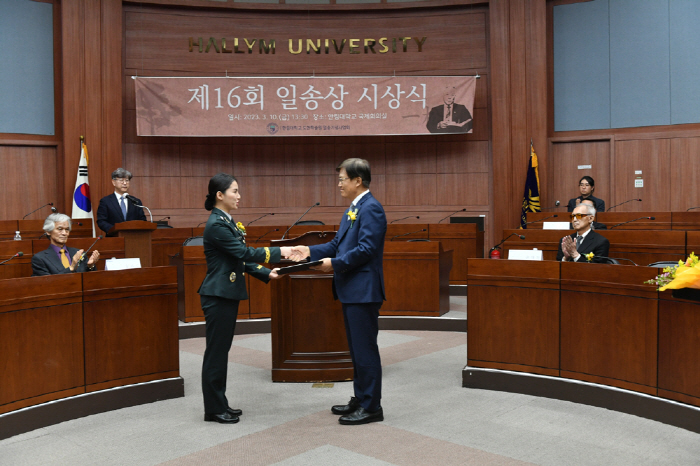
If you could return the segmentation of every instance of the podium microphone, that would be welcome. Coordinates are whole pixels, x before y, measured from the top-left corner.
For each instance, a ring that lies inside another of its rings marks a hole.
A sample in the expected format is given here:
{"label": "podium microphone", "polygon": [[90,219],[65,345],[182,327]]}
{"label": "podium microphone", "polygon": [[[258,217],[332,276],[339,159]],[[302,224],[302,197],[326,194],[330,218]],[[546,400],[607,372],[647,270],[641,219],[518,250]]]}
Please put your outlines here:
{"label": "podium microphone", "polygon": [[167,217],[164,217],[156,221],[157,222],[159,222],[165,220],[169,220],[172,218],[169,216],[165,216]]}
{"label": "podium microphone", "polygon": [[274,232],[279,231],[279,228],[275,228],[265,233],[253,241],[253,242],[257,242],[265,236],[269,234],[270,233]]}
{"label": "podium microphone", "polygon": [[548,219],[553,218],[558,218],[558,214],[554,214],[554,215],[549,216],[541,219],[528,222],[527,222],[522,226],[524,227],[530,224],[539,222],[543,222]]}
{"label": "podium microphone", "polygon": [[511,237],[516,236],[522,240],[526,239],[525,235],[521,235],[517,233],[513,233],[508,236],[509,237],[504,238],[501,242],[496,245],[489,250],[489,257],[493,259],[498,258],[496,259],[500,259],[500,253],[499,249],[501,245]]}
{"label": "podium microphone", "polygon": [[85,257],[90,250],[95,245],[97,241],[101,240],[103,238],[100,234],[100,236],[98,236],[88,249],[82,254],[80,259],[79,259],[78,263],[82,262],[85,258]]}
{"label": "podium microphone", "polygon": [[700,209],[700,206],[696,207],[692,207],[687,209],[686,211],[694,210],[696,209]]}
{"label": "podium microphone", "polygon": [[641,199],[635,198],[637,199],[631,199],[618,204],[608,208],[608,212],[613,209],[619,206],[629,202],[638,201],[642,202],[642,199]]}
{"label": "podium microphone", "polygon": [[151,212],[149,208],[141,204],[141,202],[136,198],[130,195],[126,195],[126,198],[130,201],[137,207],[142,208],[148,211],[149,213],[151,223],[153,223],[152,213]]}
{"label": "podium microphone", "polygon": [[267,216],[271,216],[276,215],[273,213],[267,213],[255,219],[247,224],[247,226],[248,226],[257,221]]}
{"label": "podium microphone", "polygon": [[438,224],[445,220],[446,219],[457,213],[466,211],[468,209],[464,208],[462,209],[452,213],[449,215],[443,218],[437,222]]}
{"label": "podium microphone", "polygon": [[655,220],[655,217],[642,217],[635,219],[617,224],[610,227],[609,229],[612,229],[619,226],[629,223],[634,222],[638,220],[645,219],[651,220]]}
{"label": "podium microphone", "polygon": [[298,223],[313,207],[320,205],[320,202],[317,202],[310,207],[309,208],[305,213],[301,216],[286,230],[281,239],[285,239],[286,235],[292,227]]}
{"label": "podium microphone", "polygon": [[[23,220],[28,216],[37,211],[47,206],[53,206],[53,204],[54,203],[50,202],[36,209],[25,215],[22,219]],[[58,210],[54,207],[52,207],[52,213],[56,213],[57,211]]]}
{"label": "podium microphone", "polygon": [[0,262],[0,265],[3,265],[11,260],[16,257],[21,257],[23,256],[23,252],[19,251],[21,252],[18,252],[14,255],[8,259],[2,262]]}
{"label": "podium microphone", "polygon": [[418,230],[411,232],[394,236],[389,240],[392,241],[396,238],[405,236],[420,232],[424,232],[428,230],[424,228],[425,229]]}
{"label": "podium microphone", "polygon": [[560,202],[561,201],[557,200],[554,206],[552,206],[545,208],[540,209],[542,210],[548,210],[556,208],[560,206]]}
{"label": "podium microphone", "polygon": [[392,220],[394,221],[389,222],[389,224],[391,224],[398,221],[404,220],[410,218],[414,218],[418,219],[421,217],[419,216],[408,216],[403,218]]}

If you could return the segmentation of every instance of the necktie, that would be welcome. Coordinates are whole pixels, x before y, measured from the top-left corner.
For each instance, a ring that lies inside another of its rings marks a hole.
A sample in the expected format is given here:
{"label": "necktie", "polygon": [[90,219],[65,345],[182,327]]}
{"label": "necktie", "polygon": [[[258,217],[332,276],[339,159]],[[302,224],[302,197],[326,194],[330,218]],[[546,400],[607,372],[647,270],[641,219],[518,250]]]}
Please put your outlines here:
{"label": "necktie", "polygon": [[579,235],[577,235],[576,240],[576,250],[578,251],[583,238],[583,236]]}
{"label": "necktie", "polygon": [[126,221],[127,215],[127,209],[124,196],[121,197],[120,205],[123,216],[125,221]]}
{"label": "necktie", "polygon": [[61,262],[65,269],[70,267],[70,263],[66,255],[66,250],[64,249],[60,249],[61,261]]}

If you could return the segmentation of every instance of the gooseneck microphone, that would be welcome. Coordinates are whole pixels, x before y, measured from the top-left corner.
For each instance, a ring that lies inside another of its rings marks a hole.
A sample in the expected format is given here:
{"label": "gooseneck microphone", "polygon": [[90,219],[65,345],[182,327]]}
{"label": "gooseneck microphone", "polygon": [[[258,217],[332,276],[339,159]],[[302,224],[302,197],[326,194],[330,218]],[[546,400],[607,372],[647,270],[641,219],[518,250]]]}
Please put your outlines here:
{"label": "gooseneck microphone", "polygon": [[[53,206],[53,204],[54,203],[50,202],[36,209],[25,215],[22,219],[23,220],[28,216],[37,211],[47,206]],[[53,213],[57,212],[57,210],[55,207],[51,207],[53,208],[51,209]]]}
{"label": "gooseneck microphone", "polygon": [[153,221],[152,214],[149,208],[141,204],[140,200],[130,195],[126,195],[126,198],[131,202],[137,207],[142,208],[148,211],[149,213],[151,224]]}
{"label": "gooseneck microphone", "polygon": [[310,207],[309,208],[305,213],[301,216],[286,230],[281,239],[285,239],[286,235],[292,227],[298,223],[313,207],[320,205],[320,202],[317,202]]}
{"label": "gooseneck microphone", "polygon": [[[604,256],[595,256],[594,254],[594,259],[599,258],[606,259],[611,259],[617,261],[624,260],[622,261],[627,261],[631,262],[634,266],[639,266],[635,262],[629,259],[625,258],[615,258]],[[617,265],[615,264],[608,264],[611,265]],[[585,256],[585,254],[581,255],[584,256]]]}
{"label": "gooseneck microphone", "polygon": [[553,218],[558,218],[558,214],[555,214],[544,218],[528,222],[523,225],[524,226],[526,226],[530,224],[539,222],[543,222],[548,219]]}
{"label": "gooseneck microphone", "polygon": [[389,240],[392,241],[396,238],[410,235],[415,233],[424,232],[428,230],[424,228],[424,229],[417,230],[412,232],[402,234],[394,236]]}
{"label": "gooseneck microphone", "polygon": [[97,236],[97,238],[95,240],[86,251],[84,251],[79,260],[78,263],[82,262],[85,258],[87,254],[90,250],[95,245],[97,241],[101,240],[103,238],[100,234],[100,236]]}
{"label": "gooseneck microphone", "polygon": [[554,206],[547,207],[545,208],[540,209],[542,210],[548,210],[556,208],[560,206],[560,202],[561,201],[557,200]]}
{"label": "gooseneck microphone", "polygon": [[456,211],[438,221],[437,223],[439,224],[440,223],[446,219],[457,213],[462,212],[464,212],[468,209],[464,208],[463,209]]}
{"label": "gooseneck microphone", "polygon": [[612,229],[619,226],[629,223],[644,219],[653,220],[655,220],[655,217],[642,217],[638,218],[624,222],[612,226],[608,229]]}
{"label": "gooseneck microphone", "polygon": [[510,237],[515,236],[516,236],[522,240],[526,239],[525,235],[521,235],[517,233],[513,233],[508,236],[509,237],[504,238],[501,242],[496,245],[489,250],[489,256],[491,256],[491,254],[494,250],[499,249],[501,245],[507,241]]}
{"label": "gooseneck microphone", "polygon": [[643,200],[641,199],[635,198],[637,199],[631,199],[618,204],[611,207],[607,210],[608,212],[613,209],[621,205],[625,204],[629,202],[637,201],[641,202]]}
{"label": "gooseneck microphone", "polygon": [[197,228],[201,225],[204,224],[206,224],[208,220],[206,220],[198,224],[195,228]]}
{"label": "gooseneck microphone", "polygon": [[275,228],[265,233],[253,241],[253,242],[257,242],[264,237],[269,234],[273,232],[279,231],[279,228]]}
{"label": "gooseneck microphone", "polygon": [[273,213],[267,213],[253,220],[246,225],[248,226],[257,221],[267,216],[271,216],[276,215]]}
{"label": "gooseneck microphone", "polygon": [[692,207],[687,209],[686,211],[694,210],[696,209],[700,209],[700,206],[696,206],[698,207]]}
{"label": "gooseneck microphone", "polygon": [[165,220],[170,220],[171,217],[169,216],[165,216],[167,217],[164,217],[156,221],[157,222],[159,222]]}
{"label": "gooseneck microphone", "polygon": [[419,216],[408,216],[406,217],[405,217],[393,220],[394,221],[388,222],[391,224],[398,221],[404,220],[409,218],[413,218],[418,219],[421,217]]}
{"label": "gooseneck microphone", "polygon": [[18,252],[14,255],[8,259],[2,262],[0,262],[0,265],[3,265],[13,259],[17,257],[21,257],[23,256],[23,252],[19,251],[21,252]]}

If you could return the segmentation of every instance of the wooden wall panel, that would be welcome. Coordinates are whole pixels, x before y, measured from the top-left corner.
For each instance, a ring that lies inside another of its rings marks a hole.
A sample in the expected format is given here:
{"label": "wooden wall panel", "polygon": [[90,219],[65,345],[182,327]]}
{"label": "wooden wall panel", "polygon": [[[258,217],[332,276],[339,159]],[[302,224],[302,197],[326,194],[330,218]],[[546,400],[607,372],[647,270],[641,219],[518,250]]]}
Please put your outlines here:
{"label": "wooden wall panel", "polygon": [[700,206],[700,156],[700,137],[693,137],[691,138],[677,138],[671,139],[670,158],[670,166],[672,171],[670,183],[663,188],[671,195],[671,209],[683,211],[689,208]]}
{"label": "wooden wall panel", "polygon": [[[559,200],[562,206],[556,211],[564,211],[569,199],[576,197],[580,194],[578,183],[582,176],[589,175],[595,180],[595,196],[604,200],[607,206],[611,206],[610,199],[610,141],[595,140],[591,141],[557,142],[551,145],[550,158],[550,182],[547,187],[551,195],[549,204],[553,205],[555,200]],[[577,169],[581,165],[591,165],[592,169]]]}
{"label": "wooden wall panel", "polygon": [[[21,219],[24,215],[49,202],[54,202],[60,212],[66,212],[66,205],[58,192],[57,185],[57,147],[8,146],[0,145],[0,173],[4,174],[3,181],[0,185],[0,197],[3,201],[0,205],[0,219]],[[50,213],[48,206],[26,218],[30,220],[42,220]]]}
{"label": "wooden wall panel", "polygon": [[[488,58],[488,7],[471,5],[375,10],[294,11],[289,9],[261,10],[219,9],[215,11],[134,6],[124,5],[123,129],[124,161],[141,187],[152,180],[155,186],[132,191],[154,210],[154,217],[171,216],[171,226],[192,226],[207,218],[201,206],[209,177],[220,171],[231,172],[238,178],[242,196],[236,219],[244,223],[271,211],[276,216],[263,218],[258,225],[276,225],[294,222],[313,202],[320,202],[307,219],[319,219],[328,224],[336,224],[349,201],[339,195],[335,166],[349,156],[369,159],[373,170],[372,192],[384,204],[389,220],[415,214],[436,221],[466,205],[487,216],[491,207],[489,193],[491,121]],[[198,138],[141,138],[135,135],[134,86],[131,76],[221,76],[226,74],[247,76],[302,75],[480,75],[475,94],[474,133],[466,135],[399,137]],[[382,55],[290,55],[286,38],[401,37],[407,32],[428,36],[429,45],[423,51]],[[240,38],[266,37],[272,34],[277,40],[278,51],[274,57],[249,54],[190,53],[181,42],[190,36]],[[169,187],[179,188],[179,206],[175,192],[167,199]]]}
{"label": "wooden wall panel", "polygon": [[[616,141],[614,147],[614,170],[611,176],[611,197],[607,204],[608,208],[633,198],[641,198],[642,202],[634,201],[613,209],[617,212],[666,211],[671,210],[671,193],[674,189],[668,189],[671,185],[671,172],[673,168],[670,155],[671,139],[645,139],[637,140]],[[635,188],[636,170],[641,170],[644,188]]]}

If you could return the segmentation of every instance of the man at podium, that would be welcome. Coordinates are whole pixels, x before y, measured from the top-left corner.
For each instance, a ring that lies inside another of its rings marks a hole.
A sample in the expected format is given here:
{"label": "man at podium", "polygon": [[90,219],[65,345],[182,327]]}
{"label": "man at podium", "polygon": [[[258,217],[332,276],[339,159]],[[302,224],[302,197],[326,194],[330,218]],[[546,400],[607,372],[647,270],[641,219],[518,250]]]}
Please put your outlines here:
{"label": "man at podium", "polygon": [[135,203],[141,205],[141,200],[128,194],[132,173],[122,168],[118,168],[112,174],[112,183],[115,189],[113,194],[103,197],[100,201],[97,211],[97,224],[105,233],[109,232],[116,223],[135,220],[147,221],[143,207],[138,207]]}
{"label": "man at podium", "polygon": [[55,213],[48,216],[44,223],[43,228],[50,241],[49,248],[36,254],[32,257],[32,276],[43,276],[47,275],[90,271],[95,270],[100,254],[96,249],[88,256],[83,257],[84,250],[66,247],[71,227],[71,220],[69,216],[61,213]]}
{"label": "man at podium", "polygon": [[323,264],[316,269],[334,274],[333,285],[334,295],[342,304],[347,339],[354,368],[353,382],[354,395],[347,405],[336,405],[330,410],[335,414],[340,415],[339,424],[352,425],[383,421],[383,411],[380,403],[381,397],[382,367],[377,343],[379,310],[385,298],[383,274],[383,253],[387,222],[383,207],[369,191],[371,176],[369,163],[365,159],[352,158],[344,161],[338,167],[340,192],[342,197],[353,200],[350,208],[344,213],[337,233],[332,241],[321,245],[309,246],[296,246],[292,251],[294,261],[310,257],[312,261],[323,260]]}

